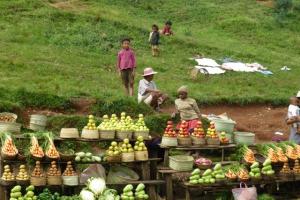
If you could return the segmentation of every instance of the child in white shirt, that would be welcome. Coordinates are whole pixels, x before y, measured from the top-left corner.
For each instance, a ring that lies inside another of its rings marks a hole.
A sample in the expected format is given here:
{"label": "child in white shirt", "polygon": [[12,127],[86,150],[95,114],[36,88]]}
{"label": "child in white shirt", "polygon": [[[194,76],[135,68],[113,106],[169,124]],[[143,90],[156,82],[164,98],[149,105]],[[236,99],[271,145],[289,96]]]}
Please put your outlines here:
{"label": "child in white shirt", "polygon": [[[300,116],[300,108],[297,106],[299,105],[298,100],[296,97],[291,97],[290,100],[290,104],[288,108],[288,117],[290,118],[298,116]],[[300,134],[300,122],[296,123],[293,123],[292,126],[294,128],[296,128],[297,132],[297,134]]]}

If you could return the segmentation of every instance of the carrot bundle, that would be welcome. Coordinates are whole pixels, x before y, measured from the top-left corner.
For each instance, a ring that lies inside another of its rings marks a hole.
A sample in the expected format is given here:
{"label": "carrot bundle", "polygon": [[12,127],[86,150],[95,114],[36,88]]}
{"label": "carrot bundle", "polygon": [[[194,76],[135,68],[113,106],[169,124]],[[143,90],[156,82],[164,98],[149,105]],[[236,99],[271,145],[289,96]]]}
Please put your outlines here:
{"label": "carrot bundle", "polygon": [[42,147],[40,147],[37,139],[35,136],[32,136],[31,139],[31,144],[30,151],[31,155],[35,157],[42,158],[44,157],[44,153]]}
{"label": "carrot bundle", "polygon": [[14,144],[12,139],[11,136],[7,135],[4,142],[1,150],[3,154],[7,155],[8,156],[16,156],[18,154],[18,150]]}

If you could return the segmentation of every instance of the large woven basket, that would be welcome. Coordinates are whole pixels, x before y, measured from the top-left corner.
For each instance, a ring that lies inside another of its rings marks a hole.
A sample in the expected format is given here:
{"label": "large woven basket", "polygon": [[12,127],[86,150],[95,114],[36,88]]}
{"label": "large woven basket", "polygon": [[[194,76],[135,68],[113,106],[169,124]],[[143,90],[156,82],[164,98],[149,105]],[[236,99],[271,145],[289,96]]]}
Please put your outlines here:
{"label": "large woven basket", "polygon": [[131,131],[117,131],[116,136],[117,139],[123,139],[121,140],[128,138],[129,139],[133,138],[132,137],[133,132]]}
{"label": "large woven basket", "polygon": [[133,162],[135,159],[135,153],[133,152],[129,152],[127,153],[122,153],[122,162]]}
{"label": "large woven basket", "polygon": [[4,160],[14,160],[17,156],[17,154],[13,156],[8,155],[4,153],[1,151],[1,158]]}
{"label": "large woven basket", "polygon": [[46,177],[35,177],[31,176],[30,180],[30,184],[34,186],[45,186],[46,184]]}
{"label": "large woven basket", "polygon": [[8,132],[16,134],[20,134],[21,130],[21,124],[14,122],[0,122],[0,132]]}
{"label": "large woven basket", "polygon": [[219,138],[207,138],[207,140],[206,140],[208,145],[212,145],[219,146],[220,145],[220,141]]}
{"label": "large woven basket", "polygon": [[77,176],[62,176],[63,184],[64,185],[71,186],[75,186],[79,185],[79,177]]}
{"label": "large woven basket", "polygon": [[82,131],[81,138],[90,139],[99,139],[99,135],[98,130],[91,130],[83,129]]}
{"label": "large woven basket", "polygon": [[74,161],[76,156],[75,154],[68,154],[60,153],[60,160],[65,161]]}
{"label": "large woven basket", "polygon": [[62,180],[61,176],[48,176],[47,179],[47,184],[50,185],[62,185]]}
{"label": "large woven basket", "polygon": [[149,131],[135,131],[133,134],[133,138],[136,139],[140,136],[141,136],[145,139],[149,138]]}
{"label": "large woven basket", "polygon": [[192,139],[192,144],[195,146],[199,146],[207,144],[206,143],[206,142],[205,138],[202,138],[193,136],[191,137]]}
{"label": "large woven basket", "polygon": [[135,156],[135,160],[140,161],[148,160],[148,151],[136,151],[134,152]]}
{"label": "large woven basket", "polygon": [[164,146],[178,146],[178,142],[176,137],[169,137],[163,136],[162,138],[161,145]]}
{"label": "large woven basket", "polygon": [[121,162],[122,158],[121,155],[118,155],[114,156],[107,156],[107,162]]}
{"label": "large woven basket", "polygon": [[3,112],[4,113],[0,113],[0,122],[8,122],[13,123],[11,122],[16,122],[17,116],[17,115],[13,113]]}
{"label": "large woven basket", "polygon": [[177,138],[178,142],[178,145],[181,146],[191,146],[192,145],[192,141],[191,137],[179,137]]}
{"label": "large woven basket", "polygon": [[34,114],[36,115],[31,115],[30,120],[30,129],[36,131],[41,131],[45,130],[45,129],[47,122],[47,116],[43,115],[38,115]]}
{"label": "large woven basket", "polygon": [[62,128],[60,132],[60,137],[63,138],[79,138],[79,132],[77,128]]}
{"label": "large woven basket", "polygon": [[100,130],[100,139],[114,139],[116,134],[116,131],[114,130]]}
{"label": "large woven basket", "polygon": [[177,155],[175,156],[169,156],[169,167],[174,170],[179,171],[191,171],[193,168],[193,164],[194,160],[192,156],[181,155]]}

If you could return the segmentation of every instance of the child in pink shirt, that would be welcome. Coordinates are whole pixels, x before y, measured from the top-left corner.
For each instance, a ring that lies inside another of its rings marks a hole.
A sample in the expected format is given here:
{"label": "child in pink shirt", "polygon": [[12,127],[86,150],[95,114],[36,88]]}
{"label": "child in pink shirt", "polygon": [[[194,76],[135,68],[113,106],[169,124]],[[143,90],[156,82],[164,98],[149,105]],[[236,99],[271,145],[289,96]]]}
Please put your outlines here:
{"label": "child in pink shirt", "polygon": [[122,50],[119,51],[118,56],[117,69],[122,80],[123,84],[125,88],[126,95],[128,95],[133,96],[134,86],[134,80],[136,64],[135,55],[133,51],[130,47],[130,39],[126,38],[127,39],[123,39],[121,43],[122,45]]}

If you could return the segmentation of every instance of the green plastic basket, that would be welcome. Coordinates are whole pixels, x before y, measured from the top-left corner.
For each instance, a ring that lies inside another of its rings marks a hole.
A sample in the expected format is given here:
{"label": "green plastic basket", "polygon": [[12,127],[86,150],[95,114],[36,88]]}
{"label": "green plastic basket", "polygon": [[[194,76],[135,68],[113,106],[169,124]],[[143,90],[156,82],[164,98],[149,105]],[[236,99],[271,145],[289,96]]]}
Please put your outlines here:
{"label": "green plastic basket", "polygon": [[234,132],[234,139],[236,144],[242,144],[251,145],[255,143],[255,135],[254,133],[246,132]]}
{"label": "green plastic basket", "polygon": [[194,168],[193,167],[194,160],[192,156],[181,155],[177,155],[175,156],[169,156],[169,167],[174,170],[179,171],[190,171]]}
{"label": "green plastic basket", "polygon": [[216,122],[215,123],[216,131],[219,132],[223,132],[223,131],[227,133],[232,133],[234,129],[234,127],[236,123],[235,121],[222,119],[213,119],[212,121]]}

